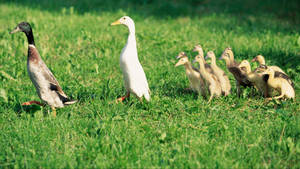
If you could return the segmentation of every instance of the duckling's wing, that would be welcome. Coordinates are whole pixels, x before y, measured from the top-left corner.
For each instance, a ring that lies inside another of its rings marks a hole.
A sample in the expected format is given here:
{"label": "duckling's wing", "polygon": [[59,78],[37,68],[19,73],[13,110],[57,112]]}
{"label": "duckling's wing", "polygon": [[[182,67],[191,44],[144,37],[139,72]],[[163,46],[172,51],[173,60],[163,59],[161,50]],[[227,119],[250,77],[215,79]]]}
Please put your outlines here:
{"label": "duckling's wing", "polygon": [[194,67],[192,67],[193,70],[199,73],[200,73],[199,69],[198,69]]}
{"label": "duckling's wing", "polygon": [[290,78],[289,77],[289,76],[281,72],[277,71],[275,71],[274,77],[279,77],[284,79],[287,80],[288,83],[291,84],[291,85],[294,89],[294,84]]}
{"label": "duckling's wing", "polygon": [[213,69],[212,71],[211,65],[207,64],[205,64],[205,68],[208,73],[213,74]]}
{"label": "duckling's wing", "polygon": [[262,77],[263,81],[267,83],[267,82],[269,78],[269,74],[264,74]]}
{"label": "duckling's wing", "polygon": [[252,86],[252,83],[247,79],[246,75],[242,72],[240,68],[234,66],[232,67],[227,68],[229,69],[229,70],[234,76],[237,81],[242,82],[242,85],[245,86]]}

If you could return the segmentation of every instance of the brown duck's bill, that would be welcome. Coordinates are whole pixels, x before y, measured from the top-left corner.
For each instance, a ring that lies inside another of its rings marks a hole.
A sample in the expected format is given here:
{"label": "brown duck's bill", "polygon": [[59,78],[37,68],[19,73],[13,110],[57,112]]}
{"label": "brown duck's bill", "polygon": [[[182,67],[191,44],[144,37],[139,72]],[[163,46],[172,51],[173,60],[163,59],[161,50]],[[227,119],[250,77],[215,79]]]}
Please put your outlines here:
{"label": "brown duck's bill", "polygon": [[112,26],[121,24],[122,23],[118,20],[110,24]]}
{"label": "brown duck's bill", "polygon": [[17,26],[14,30],[9,33],[12,34],[17,32],[20,32],[22,30]]}

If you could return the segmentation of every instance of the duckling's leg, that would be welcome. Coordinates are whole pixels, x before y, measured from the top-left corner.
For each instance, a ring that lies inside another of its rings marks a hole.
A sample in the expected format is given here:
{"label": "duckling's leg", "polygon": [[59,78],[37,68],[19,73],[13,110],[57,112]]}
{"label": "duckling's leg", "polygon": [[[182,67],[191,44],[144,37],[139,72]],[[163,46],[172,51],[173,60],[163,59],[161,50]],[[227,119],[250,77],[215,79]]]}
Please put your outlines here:
{"label": "duckling's leg", "polygon": [[127,98],[130,96],[130,92],[128,90],[126,94],[126,95],[117,99],[116,102],[122,102]]}
{"label": "duckling's leg", "polygon": [[224,96],[228,96],[230,93],[230,92],[226,90],[224,93]]}
{"label": "duckling's leg", "polygon": [[56,117],[56,111],[55,107],[51,106],[53,117]]}
{"label": "duckling's leg", "polygon": [[241,91],[239,82],[236,81],[237,93],[238,97],[240,97]]}
{"label": "duckling's leg", "polygon": [[214,90],[212,86],[210,86],[209,89],[210,93],[210,97],[208,101],[209,104],[210,102],[214,96]]}
{"label": "duckling's leg", "polygon": [[21,104],[22,106],[26,105],[30,105],[35,104],[42,106],[45,106],[45,104],[38,101],[27,101],[29,102],[25,102]]}
{"label": "duckling's leg", "polygon": [[264,88],[264,93],[263,93],[265,98],[269,97],[269,90],[267,86],[267,84]]}
{"label": "duckling's leg", "polygon": [[284,93],[282,92],[281,91],[281,95],[275,97],[272,99],[280,99],[284,97]]}
{"label": "duckling's leg", "polygon": [[214,95],[215,94],[211,94],[210,99],[209,97],[208,103],[210,103]]}
{"label": "duckling's leg", "polygon": [[189,92],[193,91],[191,87],[187,88],[184,89],[184,90]]}

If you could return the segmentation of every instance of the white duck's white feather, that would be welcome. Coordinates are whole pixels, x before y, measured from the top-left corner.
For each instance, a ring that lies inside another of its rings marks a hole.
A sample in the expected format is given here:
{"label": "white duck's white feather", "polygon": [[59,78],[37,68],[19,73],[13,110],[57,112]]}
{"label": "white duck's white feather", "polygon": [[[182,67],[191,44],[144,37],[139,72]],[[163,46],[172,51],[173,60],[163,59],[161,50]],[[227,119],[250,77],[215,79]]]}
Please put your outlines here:
{"label": "white duck's white feather", "polygon": [[124,82],[124,83],[126,90],[132,93],[138,97],[138,98],[142,98],[144,96],[147,101],[150,101],[150,92],[148,84],[145,73],[139,61],[138,56],[136,44],[135,31],[135,27],[134,23],[132,19],[128,17],[126,17],[126,24],[122,23],[127,26],[129,30],[129,33],[127,42],[125,46],[122,50],[120,57],[120,66],[123,74]]}

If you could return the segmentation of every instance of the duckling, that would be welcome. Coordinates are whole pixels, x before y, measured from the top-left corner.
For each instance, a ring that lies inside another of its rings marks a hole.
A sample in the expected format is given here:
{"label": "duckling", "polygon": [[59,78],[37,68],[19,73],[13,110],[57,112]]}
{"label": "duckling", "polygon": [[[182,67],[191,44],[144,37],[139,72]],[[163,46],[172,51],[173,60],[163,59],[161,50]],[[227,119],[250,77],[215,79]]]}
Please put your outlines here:
{"label": "duckling", "polygon": [[229,56],[230,62],[231,63],[235,65],[236,65],[240,64],[234,60],[234,55],[232,49],[233,48],[228,47],[224,49],[223,54],[227,54]]}
{"label": "duckling", "polygon": [[280,98],[289,99],[293,99],[295,98],[295,94],[294,85],[290,78],[286,75],[280,72],[280,76],[276,77],[275,76],[275,72],[272,68],[268,67],[263,73],[264,74],[266,78],[264,78],[269,86],[269,87],[273,88],[279,92],[280,94],[281,95],[271,98],[273,97],[268,98],[268,100],[277,99],[282,99]]}
{"label": "duckling", "polygon": [[214,74],[218,79],[220,83],[222,92],[222,95],[223,93],[226,97],[229,93],[230,95],[231,87],[230,82],[228,77],[222,69],[216,65],[216,59],[215,55],[213,51],[209,51],[207,54],[206,58],[204,59],[211,58],[211,67]]}
{"label": "duckling", "polygon": [[231,49],[230,48],[226,48],[222,54],[220,58],[221,59],[225,60],[226,65],[227,69],[231,72],[236,80],[237,94],[239,98],[240,96],[241,91],[240,86],[247,87],[252,87],[253,85],[247,78],[246,76],[246,72],[239,68],[239,63],[235,62],[233,57],[233,53]]}
{"label": "duckling", "polygon": [[[76,100],[70,100],[66,94],[63,91],[58,82],[52,73],[48,68],[41,58],[39,53],[35,45],[32,29],[29,23],[25,22],[20,22],[16,27],[10,34],[18,32],[24,32],[27,38],[28,42],[28,47],[27,68],[29,76],[35,87],[38,95],[43,102],[51,106],[53,112],[53,116],[56,116],[56,107],[61,108],[67,105],[73,104],[77,102]],[[22,104],[23,105],[29,105],[33,104],[46,105],[37,101],[30,101]]]}
{"label": "duckling", "polygon": [[193,51],[194,52],[198,52],[198,55],[203,56],[204,56],[204,53],[201,45],[199,44],[197,45],[195,45]]}
{"label": "duckling", "polygon": [[269,97],[271,93],[270,87],[269,89],[267,83],[264,79],[263,76],[263,74],[257,72],[259,71],[251,71],[251,67],[249,62],[247,60],[243,60],[239,65],[239,69],[240,68],[244,70],[245,70],[247,78],[254,86],[256,88],[261,92],[263,93],[264,97]]}
{"label": "duckling", "polygon": [[[203,57],[204,57],[204,53],[201,45],[199,44],[197,45],[195,45],[193,51],[194,52],[198,52],[198,55],[202,56]],[[209,73],[213,74],[213,69],[212,71],[211,65],[207,64],[205,60],[204,59],[204,64],[205,68],[208,72]]]}
{"label": "duckling", "polygon": [[[277,78],[282,78],[286,79],[289,84],[293,86],[294,86],[294,84],[290,78],[288,77],[289,76],[281,72],[277,71],[274,70],[275,74],[274,72],[274,76],[275,78],[279,77]],[[265,65],[261,65],[253,71],[260,73],[261,73],[267,70],[269,67]],[[266,81],[267,81],[269,76],[267,75],[263,75],[263,79]],[[273,68],[271,67],[270,67],[271,69]]]}
{"label": "duckling", "polygon": [[194,68],[190,62],[189,61],[187,56],[185,52],[180,52],[178,56],[176,58],[180,60],[176,63],[175,67],[182,65],[184,65],[185,66],[186,74],[189,80],[191,89],[196,92],[200,93],[203,97],[206,97],[206,93],[205,84],[202,78],[198,69]]}
{"label": "duckling", "polygon": [[214,74],[210,74],[205,68],[204,61],[204,57],[200,55],[197,55],[195,58],[194,62],[198,62],[200,66],[200,73],[202,77],[203,77],[206,82],[207,83],[210,94],[210,99],[209,97],[208,104],[211,101],[214,96],[219,97],[221,94],[222,93],[221,88],[219,82],[217,78]]}
{"label": "duckling", "polygon": [[[265,59],[262,55],[258,55],[252,59],[251,62],[256,62],[256,60],[259,64],[260,65],[267,65],[265,63]],[[271,68],[276,72],[277,70],[277,72],[281,72],[285,74],[286,74],[280,67],[276,66],[267,66]]]}
{"label": "duckling", "polygon": [[127,42],[120,55],[120,66],[123,74],[124,82],[125,87],[127,91],[126,95],[117,99],[117,102],[121,102],[127,98],[130,97],[130,93],[132,93],[141,101],[143,97],[148,101],[150,101],[150,91],[145,73],[139,61],[138,56],[136,43],[135,30],[135,26],[134,22],[131,18],[127,16],[123,16],[118,20],[110,24],[113,26],[114,25],[120,25],[120,24],[124,25],[128,27],[129,33]]}

